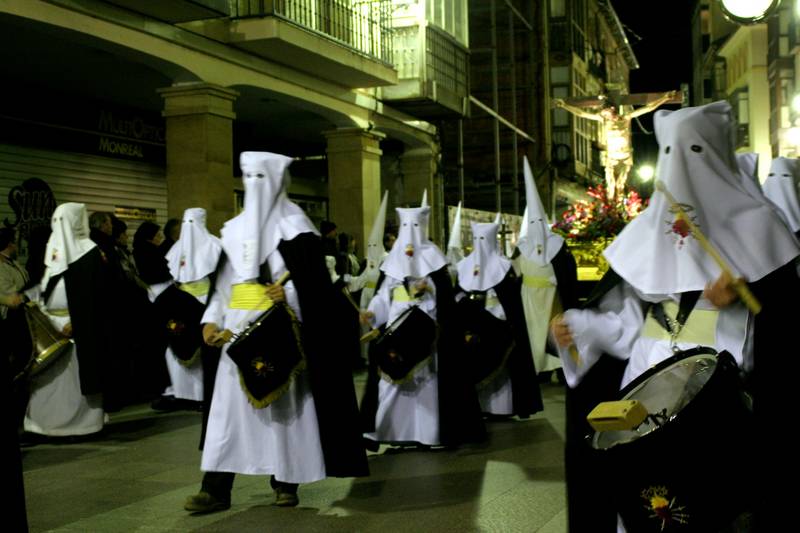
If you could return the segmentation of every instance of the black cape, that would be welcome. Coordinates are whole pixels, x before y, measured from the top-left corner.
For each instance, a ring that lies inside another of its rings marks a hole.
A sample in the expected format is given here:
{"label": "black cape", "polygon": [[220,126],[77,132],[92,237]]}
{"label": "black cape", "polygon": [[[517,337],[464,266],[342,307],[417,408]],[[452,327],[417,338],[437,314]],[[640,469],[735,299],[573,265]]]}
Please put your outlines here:
{"label": "black cape", "polygon": [[579,303],[578,295],[579,293],[577,277],[577,263],[565,243],[551,261],[557,281],[557,294],[564,310],[578,307]]}
{"label": "black cape", "polygon": [[[512,387],[513,414],[524,418],[543,410],[543,402],[530,348],[530,344],[521,296],[521,279],[515,275],[512,268],[499,284],[493,287],[502,306],[511,329],[515,344],[507,360],[506,364]],[[457,290],[464,290],[457,286]]]}
{"label": "black cape", "polygon": [[74,340],[77,352],[81,390],[84,395],[110,392],[122,376],[112,376],[113,361],[117,356],[117,348],[113,345],[110,333],[114,315],[113,310],[115,306],[125,305],[125,302],[114,302],[109,293],[110,280],[104,257],[99,248],[94,248],[79,259],[69,265],[64,274],[65,285]]}
{"label": "black cape", "polygon": [[[465,443],[483,441],[486,437],[486,430],[481,415],[479,401],[468,370],[460,360],[457,348],[463,335],[457,319],[453,286],[447,266],[429,274],[436,289],[437,322],[439,327],[439,336],[437,342],[438,365],[437,370],[441,445],[454,446]],[[375,358],[370,354],[367,383],[361,407],[361,415],[364,432],[374,432],[378,404],[378,387],[380,378]],[[376,288],[376,294],[384,278],[382,273]]]}

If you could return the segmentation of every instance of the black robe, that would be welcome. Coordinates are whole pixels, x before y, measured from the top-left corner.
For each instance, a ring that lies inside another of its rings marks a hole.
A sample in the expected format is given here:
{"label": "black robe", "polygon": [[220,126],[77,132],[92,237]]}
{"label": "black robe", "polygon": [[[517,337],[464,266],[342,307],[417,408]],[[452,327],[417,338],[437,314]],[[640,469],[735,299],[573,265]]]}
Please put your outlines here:
{"label": "black robe", "polygon": [[[320,238],[312,233],[301,233],[291,240],[279,242],[278,249],[289,272],[294,285],[302,315],[302,337],[309,379],[318,421],[320,437],[327,477],[355,477],[369,475],[369,470],[358,421],[358,406],[349,362],[339,347],[348,344],[347,333],[340,313],[330,311],[336,308],[337,296],[325,263]],[[213,352],[207,351],[203,361],[215,359]],[[223,255],[217,268],[219,273],[225,262]],[[213,390],[206,390],[205,395],[209,400],[212,396]],[[204,372],[212,372],[211,368],[204,367]]]}
{"label": "black robe", "polygon": [[[428,275],[432,280],[436,290],[437,321],[439,334],[437,341],[437,370],[441,445],[454,446],[465,443],[484,441],[486,437],[486,430],[481,415],[479,402],[469,371],[460,359],[458,349],[464,333],[458,322],[453,287],[447,265],[439,270]],[[378,406],[378,391],[380,378],[375,357],[370,353],[367,383],[361,407],[361,417],[364,432],[375,432],[375,422]],[[375,289],[377,293],[384,278],[383,272]]]}
{"label": "black robe", "polygon": [[[525,418],[543,410],[543,402],[530,348],[530,344],[521,296],[521,279],[515,275],[513,269],[509,271],[502,281],[493,287],[502,306],[511,329],[515,344],[507,359],[506,366],[511,381],[512,391],[513,414]],[[458,286],[456,291],[464,290]]]}

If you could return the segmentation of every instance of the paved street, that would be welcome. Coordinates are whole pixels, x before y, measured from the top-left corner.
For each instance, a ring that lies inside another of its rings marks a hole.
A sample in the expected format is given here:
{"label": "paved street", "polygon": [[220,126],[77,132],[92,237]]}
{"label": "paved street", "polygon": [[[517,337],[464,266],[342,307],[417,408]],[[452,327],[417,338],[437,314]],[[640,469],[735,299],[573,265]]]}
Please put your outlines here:
{"label": "paved street", "polygon": [[[201,477],[198,444],[201,414],[192,412],[155,413],[146,405],[132,407],[114,415],[102,434],[80,441],[26,444],[23,451],[30,531],[99,532],[180,532],[187,531],[222,532],[414,532],[418,531],[545,532],[560,533],[566,531],[563,461],[564,394],[561,386],[547,384],[544,388],[546,411],[526,421],[511,420],[489,422],[490,438],[488,444],[451,451],[403,450],[385,447],[369,457],[371,477],[360,479],[330,479],[300,487],[300,507],[290,509],[273,506],[274,497],[265,476],[237,476],[230,511],[193,517],[181,509],[185,497],[198,491]],[[363,376],[356,379],[359,388],[363,387]]]}

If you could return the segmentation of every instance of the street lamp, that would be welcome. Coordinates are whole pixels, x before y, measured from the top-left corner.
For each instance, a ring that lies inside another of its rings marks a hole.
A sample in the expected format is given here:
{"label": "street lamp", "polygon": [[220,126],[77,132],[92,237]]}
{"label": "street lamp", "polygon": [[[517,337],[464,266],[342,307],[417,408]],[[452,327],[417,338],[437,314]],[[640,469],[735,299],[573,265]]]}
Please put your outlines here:
{"label": "street lamp", "polygon": [[726,17],[740,24],[755,24],[764,21],[779,5],[782,0],[720,0],[720,5],[722,10]]}
{"label": "street lamp", "polygon": [[637,174],[639,178],[642,182],[648,182],[653,178],[655,174],[655,170],[653,166],[648,164],[640,166],[637,170]]}

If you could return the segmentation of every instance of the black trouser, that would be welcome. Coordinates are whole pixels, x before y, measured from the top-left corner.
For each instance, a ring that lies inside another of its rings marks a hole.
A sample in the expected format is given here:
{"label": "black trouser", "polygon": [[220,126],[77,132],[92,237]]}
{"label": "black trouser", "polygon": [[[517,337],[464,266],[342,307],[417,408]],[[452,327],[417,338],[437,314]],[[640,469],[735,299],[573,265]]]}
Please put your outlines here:
{"label": "black trouser", "polygon": [[[210,494],[216,498],[223,501],[230,502],[232,488],[234,480],[235,474],[228,472],[206,472],[203,477],[201,486],[201,490]],[[281,489],[283,492],[296,493],[299,485],[295,484],[287,483],[276,480],[274,475],[270,477],[270,486],[275,490]]]}

